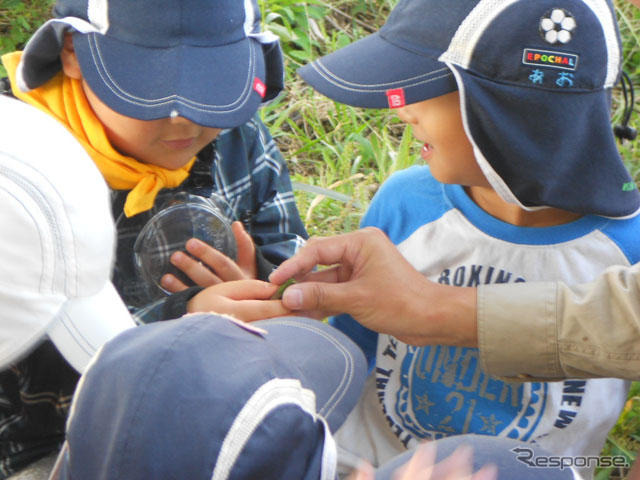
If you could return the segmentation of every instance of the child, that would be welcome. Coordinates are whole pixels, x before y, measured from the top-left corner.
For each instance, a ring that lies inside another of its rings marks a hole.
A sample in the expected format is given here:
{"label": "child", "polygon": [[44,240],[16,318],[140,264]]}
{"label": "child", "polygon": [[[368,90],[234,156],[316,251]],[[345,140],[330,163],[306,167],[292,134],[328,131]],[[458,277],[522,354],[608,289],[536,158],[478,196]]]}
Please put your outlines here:
{"label": "child", "polygon": [[[421,154],[429,166],[415,166],[392,176],[376,194],[362,224],[382,228],[416,270],[434,281],[460,286],[545,280],[588,282],[609,265],[636,263],[640,258],[638,242],[640,195],[621,161],[610,126],[610,92],[619,75],[621,53],[612,6],[606,1],[553,0],[519,1],[462,0],[454,3],[431,0],[401,0],[379,32],[301,68],[300,75],[320,92],[340,102],[363,107],[394,108],[424,145]],[[556,455],[565,456],[589,476],[596,463],[583,457],[598,455],[625,402],[628,384],[616,379],[513,384],[489,376],[482,369],[476,349],[438,346],[416,347],[364,328],[344,314],[331,320],[360,344],[370,361],[371,374],[361,400],[337,436],[346,464],[351,454],[379,464],[423,440],[468,433],[506,437],[537,443]]]}
{"label": "child", "polygon": [[[133,246],[142,229],[177,196],[221,197],[230,206],[226,214],[239,222],[233,225],[238,250],[236,266],[230,258],[219,256],[213,273],[197,261],[207,245],[197,244],[191,249],[196,261],[183,254],[171,258],[197,285],[206,286],[216,282],[242,278],[266,278],[273,266],[293,254],[306,236],[294,200],[286,166],[268,131],[255,114],[261,103],[272,99],[282,90],[283,68],[277,37],[260,30],[260,14],[256,2],[220,1],[213,2],[168,0],[164,2],[115,0],[96,8],[94,2],[59,0],[54,9],[55,16],[35,33],[22,54],[17,52],[3,57],[15,96],[51,114],[68,127],[87,149],[112,189],[113,210],[119,232],[114,282],[124,300],[145,322],[182,315],[186,310],[186,303],[199,289],[166,298],[159,288],[142,278],[135,264]],[[159,283],[165,291],[177,292],[186,286],[174,276],[165,276]],[[160,295],[164,298],[149,307]]]}
{"label": "child", "polygon": [[[229,203],[233,218],[243,223],[251,237],[236,223],[238,267],[229,258],[221,265],[236,275],[265,278],[272,265],[292,254],[306,235],[295,205],[285,163],[256,112],[262,103],[274,98],[282,89],[283,67],[277,38],[259,31],[260,17],[255,1],[138,1],[114,0],[107,2],[60,0],[54,10],[56,17],[43,25],[34,35],[23,52],[6,55],[2,60],[9,73],[14,96],[49,113],[69,129],[89,153],[111,188],[113,214],[118,226],[117,256],[113,281],[124,302],[145,322],[180,316],[187,310],[188,301],[199,299],[206,309],[206,293],[196,288],[156,301],[156,294],[135,270],[133,246],[139,234],[158,212],[156,206],[170,204],[173,198],[186,193],[206,199],[216,193]],[[29,368],[3,372],[14,385],[22,385],[30,397],[23,399],[18,388],[0,389],[2,440],[0,477],[51,452],[60,440],[60,428],[54,436],[51,431],[64,423],[69,403],[55,404],[43,413],[29,408],[33,399],[49,399],[57,387],[67,399],[77,378],[63,384],[62,373],[47,377],[44,385],[29,362]],[[55,350],[46,361],[51,366],[65,363]],[[60,160],[58,167],[80,182],[74,170]],[[30,140],[37,143],[45,137],[33,130]],[[211,279],[194,277],[204,287]],[[221,281],[230,278],[217,269]],[[14,412],[21,412],[22,420],[16,422]]]}

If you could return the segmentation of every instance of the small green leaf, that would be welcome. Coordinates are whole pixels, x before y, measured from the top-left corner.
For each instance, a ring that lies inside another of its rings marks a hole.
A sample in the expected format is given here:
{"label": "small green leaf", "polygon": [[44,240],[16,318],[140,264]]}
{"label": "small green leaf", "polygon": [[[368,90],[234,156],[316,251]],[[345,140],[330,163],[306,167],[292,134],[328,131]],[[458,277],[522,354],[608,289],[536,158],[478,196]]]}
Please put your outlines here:
{"label": "small green leaf", "polygon": [[286,281],[286,282],[279,286],[279,287],[276,292],[275,292],[271,298],[272,300],[281,299],[285,290],[291,285],[296,283],[296,279],[291,278]]}

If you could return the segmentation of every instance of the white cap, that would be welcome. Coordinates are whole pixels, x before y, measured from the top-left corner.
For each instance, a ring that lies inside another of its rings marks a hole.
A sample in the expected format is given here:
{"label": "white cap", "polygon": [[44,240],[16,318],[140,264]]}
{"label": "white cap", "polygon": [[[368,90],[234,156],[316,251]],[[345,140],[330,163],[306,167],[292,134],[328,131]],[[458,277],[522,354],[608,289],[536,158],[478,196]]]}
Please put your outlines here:
{"label": "white cap", "polygon": [[51,117],[22,102],[0,96],[0,224],[2,228],[0,245],[0,370],[20,359],[48,337],[71,365],[81,373],[101,345],[125,329],[136,326],[110,280],[110,276],[115,247],[115,234],[107,187],[100,173],[83,148],[61,124]]}

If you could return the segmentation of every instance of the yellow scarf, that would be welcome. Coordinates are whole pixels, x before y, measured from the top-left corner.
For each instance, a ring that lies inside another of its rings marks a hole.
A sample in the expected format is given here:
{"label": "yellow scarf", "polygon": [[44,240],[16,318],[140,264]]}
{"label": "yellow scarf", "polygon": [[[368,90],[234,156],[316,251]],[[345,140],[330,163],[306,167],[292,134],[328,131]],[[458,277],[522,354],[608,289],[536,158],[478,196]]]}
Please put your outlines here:
{"label": "yellow scarf", "polygon": [[17,89],[16,72],[22,52],[15,52],[2,56],[1,59],[10,77],[13,94],[18,98],[53,116],[70,130],[88,152],[111,188],[122,190],[130,189],[124,207],[125,216],[130,217],[152,208],[158,192],[163,188],[173,188],[179,186],[188,176],[196,157],[186,165],[176,170],[170,170],[157,166],[140,162],[133,158],[121,154],[112,147],[100,122],[94,113],[84,94],[81,81],[68,77],[61,72],[43,85],[26,93]]}

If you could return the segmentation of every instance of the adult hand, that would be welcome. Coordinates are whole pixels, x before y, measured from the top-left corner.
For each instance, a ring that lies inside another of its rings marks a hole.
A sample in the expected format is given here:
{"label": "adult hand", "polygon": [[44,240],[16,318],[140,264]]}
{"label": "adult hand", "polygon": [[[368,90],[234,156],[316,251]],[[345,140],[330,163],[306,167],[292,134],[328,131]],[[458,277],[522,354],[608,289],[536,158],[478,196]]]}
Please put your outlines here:
{"label": "adult hand", "polygon": [[[180,252],[175,252],[171,257],[171,263],[185,274],[198,286],[206,287],[229,281],[248,279],[255,279],[257,275],[256,254],[254,245],[250,235],[245,231],[241,222],[235,221],[231,226],[237,246],[237,263],[228,257],[203,241],[194,238],[187,241],[185,245],[186,250],[190,255]],[[174,275],[167,274],[162,277],[161,282],[162,287],[172,293],[184,290],[188,287]]]}
{"label": "adult hand", "polygon": [[[459,447],[448,457],[436,464],[436,448],[433,443],[426,443],[417,448],[416,452],[408,463],[393,473],[393,480],[497,480],[497,469],[493,464],[482,467],[477,473],[472,473],[472,449],[467,447]],[[375,480],[375,472],[369,465],[364,465],[350,476],[348,480]]]}
{"label": "adult hand", "polygon": [[286,315],[292,313],[278,300],[270,300],[270,297],[278,290],[276,285],[258,280],[240,280],[221,283],[206,288],[192,298],[187,305],[188,313],[205,312],[213,312],[221,314],[226,314],[247,322]]}
{"label": "adult hand", "polygon": [[[376,228],[369,227],[358,231],[333,237],[311,239],[295,256],[282,263],[270,276],[270,281],[276,284],[283,284],[288,278],[295,277],[298,282],[285,290],[282,302],[288,309],[304,312],[313,312],[314,316],[335,314],[343,312],[351,314],[358,322],[375,331],[390,334],[407,343],[417,345],[438,344],[476,346],[477,340],[475,317],[475,289],[452,287],[431,282],[409,264],[383,232]],[[326,269],[312,272],[316,265],[331,265]]]}

